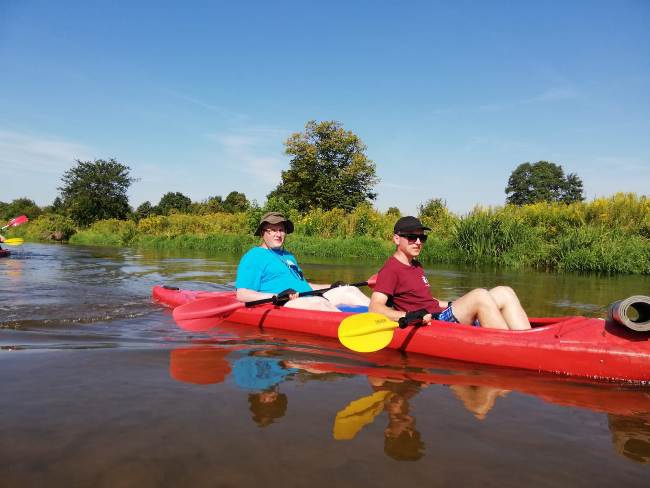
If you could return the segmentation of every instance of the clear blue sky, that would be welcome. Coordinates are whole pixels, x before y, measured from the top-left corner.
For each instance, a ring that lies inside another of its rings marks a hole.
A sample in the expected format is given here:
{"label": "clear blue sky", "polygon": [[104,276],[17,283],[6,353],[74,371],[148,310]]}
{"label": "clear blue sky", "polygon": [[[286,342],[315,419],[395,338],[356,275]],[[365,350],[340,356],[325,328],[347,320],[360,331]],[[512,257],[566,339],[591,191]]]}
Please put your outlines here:
{"label": "clear blue sky", "polygon": [[179,191],[196,200],[237,190],[262,204],[289,164],[282,142],[309,120],[337,120],[363,140],[381,178],[376,205],[382,211],[393,205],[410,214],[427,198],[443,197],[451,210],[463,214],[476,204],[501,205],[509,173],[521,162],[551,161],[582,177],[587,199],[623,191],[650,194],[650,0],[596,1],[279,1],[62,1],[0,0],[0,201],[26,196],[45,206],[55,198],[62,174],[78,159],[114,158],[130,166],[138,179],[129,192],[132,206],[148,200],[155,204],[166,191]]}

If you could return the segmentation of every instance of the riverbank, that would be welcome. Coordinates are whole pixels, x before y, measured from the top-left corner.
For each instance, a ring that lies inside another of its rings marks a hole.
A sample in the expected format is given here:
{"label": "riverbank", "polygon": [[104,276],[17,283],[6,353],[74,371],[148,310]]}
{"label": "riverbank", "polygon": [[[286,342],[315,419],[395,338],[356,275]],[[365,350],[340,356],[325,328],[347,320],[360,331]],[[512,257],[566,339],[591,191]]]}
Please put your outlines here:
{"label": "riverbank", "polygon": [[[478,207],[466,215],[458,216],[448,211],[444,205],[435,206],[419,216],[432,230],[421,256],[422,263],[490,265],[514,269],[523,268],[576,272],[593,272],[607,274],[650,274],[650,198],[633,194],[618,194],[608,198],[600,198],[588,203],[562,204],[539,203],[534,205],[487,208]],[[66,217],[46,215],[19,230],[23,237],[37,239],[47,238],[57,233],[75,244],[161,249],[188,249],[240,254],[259,242],[251,234],[265,208],[256,207],[239,214],[218,213],[203,215],[176,214],[151,216],[140,220],[102,220],[85,229],[77,229]],[[383,213],[363,205],[348,214],[337,208],[330,211],[316,210],[303,214],[284,209],[295,224],[295,232],[287,238],[287,248],[297,255],[333,258],[385,259],[392,251],[392,226],[399,215],[394,212]]]}

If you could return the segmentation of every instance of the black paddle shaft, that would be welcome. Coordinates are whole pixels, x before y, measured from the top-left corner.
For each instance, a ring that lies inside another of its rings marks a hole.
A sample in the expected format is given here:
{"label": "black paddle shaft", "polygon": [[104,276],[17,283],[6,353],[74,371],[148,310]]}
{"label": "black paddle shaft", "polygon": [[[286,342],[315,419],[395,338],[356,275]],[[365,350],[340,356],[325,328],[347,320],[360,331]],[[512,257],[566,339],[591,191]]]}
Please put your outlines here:
{"label": "black paddle shaft", "polygon": [[[245,302],[245,307],[251,307],[262,304],[274,302],[277,298],[277,295],[273,295],[275,296],[269,298],[258,300],[253,301]],[[319,295],[338,287],[339,286],[334,286],[328,288],[303,292],[299,293],[299,297]],[[352,283],[347,286],[359,287],[368,285],[368,281],[363,281],[365,282]]]}

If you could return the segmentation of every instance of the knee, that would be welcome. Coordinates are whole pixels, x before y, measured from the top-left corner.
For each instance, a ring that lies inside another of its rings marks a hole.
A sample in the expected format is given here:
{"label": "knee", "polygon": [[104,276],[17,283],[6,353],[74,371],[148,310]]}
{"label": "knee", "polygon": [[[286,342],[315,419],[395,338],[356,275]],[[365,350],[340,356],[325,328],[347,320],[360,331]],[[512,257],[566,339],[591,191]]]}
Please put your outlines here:
{"label": "knee", "polygon": [[495,298],[500,298],[501,300],[510,301],[514,299],[516,300],[517,296],[515,292],[511,287],[507,286],[498,286],[492,289],[488,292]]}
{"label": "knee", "polygon": [[489,305],[495,303],[491,296],[488,290],[481,288],[471,290],[470,294],[474,302],[478,305]]}

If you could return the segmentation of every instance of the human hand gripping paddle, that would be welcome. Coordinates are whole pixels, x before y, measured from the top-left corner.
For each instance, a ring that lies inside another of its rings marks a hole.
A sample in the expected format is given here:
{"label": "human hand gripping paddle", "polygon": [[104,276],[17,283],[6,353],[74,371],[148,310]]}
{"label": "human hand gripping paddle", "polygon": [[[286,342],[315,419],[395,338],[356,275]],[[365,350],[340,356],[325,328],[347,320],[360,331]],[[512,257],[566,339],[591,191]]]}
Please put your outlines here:
{"label": "human hand gripping paddle", "polygon": [[[185,330],[197,332],[206,331],[216,326],[220,321],[224,320],[235,311],[242,308],[248,308],[269,303],[279,303],[278,294],[272,297],[255,301],[243,302],[233,302],[231,297],[213,297],[201,299],[176,307],[173,311],[172,315],[179,327]],[[298,297],[319,295],[337,287],[339,285],[328,288],[299,293]],[[367,286],[374,286],[376,279],[376,275],[372,275],[367,281],[347,285],[356,287]]]}
{"label": "human hand gripping paddle", "polygon": [[379,313],[364,313],[352,315],[344,319],[339,326],[338,331],[338,337],[341,343],[348,348],[354,351],[361,352],[374,352],[384,348],[391,342],[396,328],[404,328],[410,325],[417,325],[422,323],[422,318],[427,312],[423,310],[414,312],[410,312],[396,322]]}

